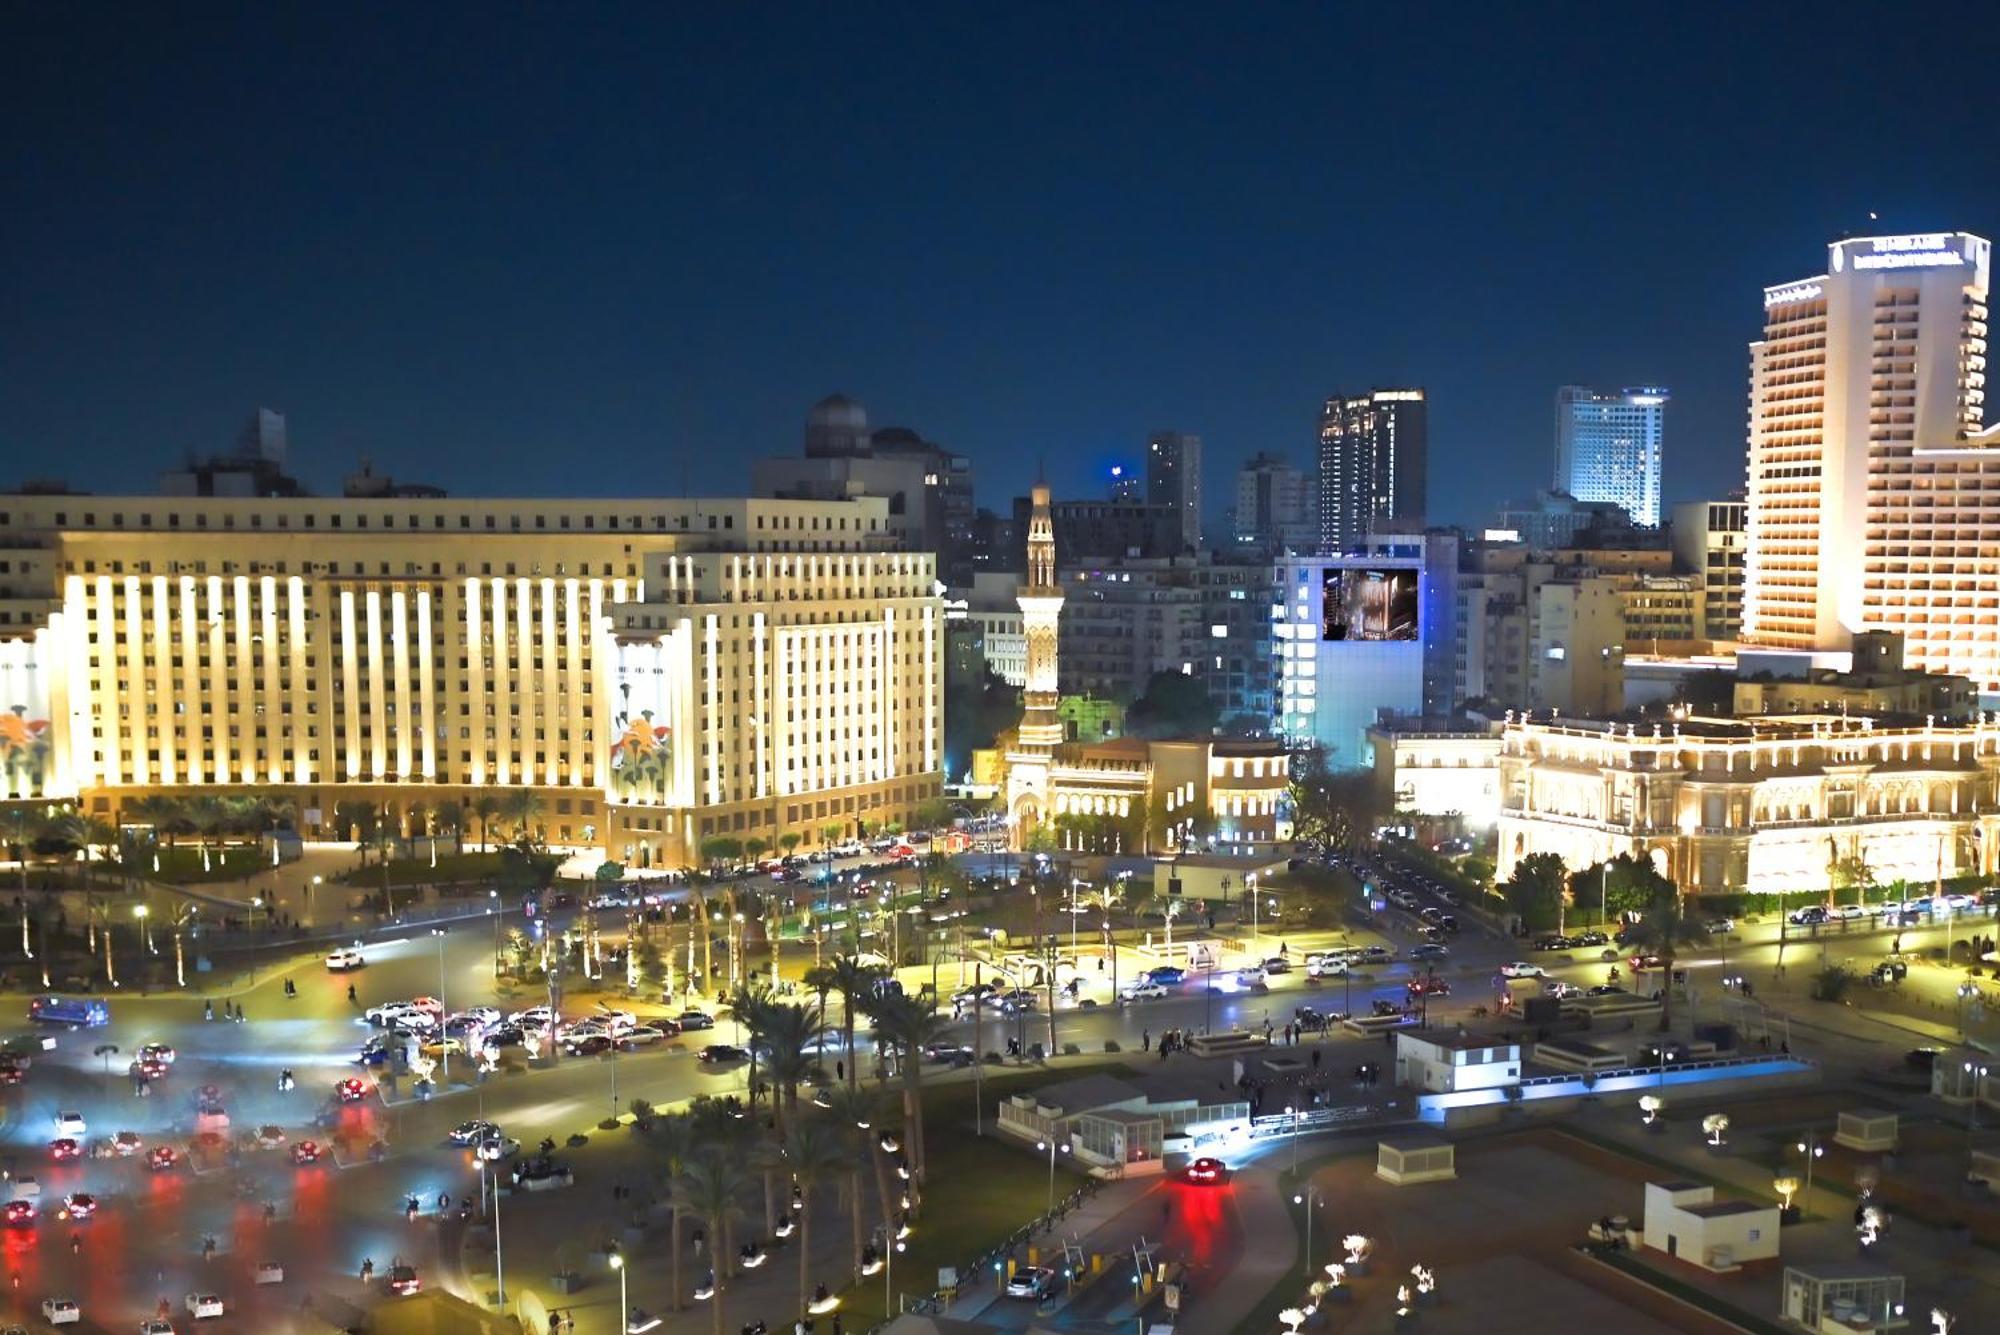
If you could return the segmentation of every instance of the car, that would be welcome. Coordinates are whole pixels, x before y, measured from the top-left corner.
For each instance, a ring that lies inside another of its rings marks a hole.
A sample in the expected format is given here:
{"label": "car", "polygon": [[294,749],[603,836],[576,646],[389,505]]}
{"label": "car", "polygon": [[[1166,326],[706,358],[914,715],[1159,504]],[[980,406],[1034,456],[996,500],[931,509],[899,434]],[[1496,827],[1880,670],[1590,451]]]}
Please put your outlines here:
{"label": "car", "polygon": [[82,1153],[81,1144],[77,1139],[70,1137],[59,1137],[49,1143],[50,1157],[58,1163],[80,1159]]}
{"label": "car", "polygon": [[392,1051],[389,1035],[377,1034],[369,1037],[363,1044],[354,1060],[360,1064],[380,1064],[391,1059]]}
{"label": "car", "polygon": [[427,1056],[434,1057],[461,1055],[465,1053],[466,1047],[460,1039],[450,1037],[428,1038],[421,1046],[422,1053]]}
{"label": "car", "polygon": [[968,1004],[991,995],[999,990],[995,984],[979,982],[962,988],[952,994],[953,1004]]}
{"label": "car", "polygon": [[74,1299],[59,1297],[50,1297],[41,1301],[40,1310],[45,1321],[51,1325],[72,1324],[81,1323],[81,1307]]}
{"label": "car", "polygon": [[1205,1185],[1218,1183],[1224,1180],[1227,1173],[1227,1165],[1217,1159],[1210,1157],[1200,1157],[1189,1163],[1183,1174],[1185,1180],[1191,1183]]}
{"label": "car", "polygon": [[177,1052],[171,1045],[157,1042],[150,1042],[141,1046],[137,1052],[137,1058],[142,1061],[153,1061],[171,1066],[177,1059]]}
{"label": "car", "polygon": [[1570,939],[1575,947],[1602,947],[1609,944],[1609,938],[1606,933],[1592,929],[1573,935]]}
{"label": "car", "polygon": [[359,1079],[349,1078],[337,1082],[334,1090],[337,1100],[343,1104],[357,1102],[367,1097],[369,1091],[367,1085]]}
{"label": "car", "polygon": [[484,1032],[482,1036],[485,1045],[493,1047],[519,1046],[523,1043],[526,1033],[522,1026],[503,1021]]}
{"label": "car", "polygon": [[1292,967],[1288,957],[1284,956],[1273,956],[1263,961],[1263,969],[1268,974],[1285,974],[1290,972]]}
{"label": "car", "polygon": [[57,1136],[81,1138],[87,1134],[87,1125],[81,1113],[73,1110],[65,1110],[57,1113],[55,1117],[55,1128]]}
{"label": "car", "polygon": [[255,1137],[256,1143],[260,1148],[273,1149],[280,1147],[287,1143],[288,1137],[282,1128],[273,1124],[267,1124],[259,1127]]}
{"label": "car", "polygon": [[292,1159],[295,1165],[304,1166],[318,1163],[321,1157],[321,1149],[314,1140],[303,1140],[292,1146]]}
{"label": "car", "polygon": [[325,958],[325,967],[330,972],[342,972],[362,968],[366,962],[364,957],[358,949],[349,947],[332,950]]}
{"label": "car", "polygon": [[159,1146],[154,1148],[148,1157],[147,1165],[149,1170],[154,1172],[170,1170],[177,1166],[180,1157],[177,1151],[169,1146]]}
{"label": "car", "polygon": [[1384,945],[1377,944],[1361,947],[1359,957],[1363,962],[1372,963],[1379,963],[1393,960],[1396,955],[1395,949]]}
{"label": "car", "polygon": [[1833,918],[1843,921],[1856,921],[1866,919],[1871,911],[1867,907],[1857,904],[1844,904],[1835,906],[1832,911]]}
{"label": "car", "polygon": [[398,1014],[389,1023],[390,1032],[395,1035],[425,1037],[438,1027],[436,1020],[426,1012],[418,1011],[406,1011]]}
{"label": "car", "polygon": [[97,1202],[93,1196],[85,1192],[76,1192],[65,1195],[62,1208],[65,1215],[73,1220],[83,1220],[93,1217],[97,1208]]}
{"label": "car", "polygon": [[364,1018],[371,1024],[379,1026],[387,1026],[414,1016],[421,1016],[428,1020],[428,1014],[408,1002],[397,1001],[382,1003],[364,1010]]}
{"label": "car", "polygon": [[5,1224],[10,1227],[28,1227],[33,1225],[36,1217],[36,1207],[32,1201],[17,1199],[5,1203]]}
{"label": "car", "polygon": [[1929,1074],[1937,1060],[1945,1052],[1942,1048],[1931,1046],[1923,1046],[1910,1049],[1905,1054],[1904,1059],[1906,1066]]}
{"label": "car", "polygon": [[1447,980],[1433,976],[1428,976],[1411,979],[1406,986],[1407,993],[1413,997],[1433,996],[1441,997],[1450,995],[1450,986]]}
{"label": "car", "polygon": [[114,1155],[121,1157],[129,1157],[137,1154],[143,1149],[143,1140],[137,1132],[122,1129],[111,1138],[110,1143]]}
{"label": "car", "polygon": [[1126,1000],[1163,999],[1169,995],[1169,990],[1161,984],[1149,980],[1129,984],[1122,990],[1122,995]]}
{"label": "car", "polygon": [[668,1031],[653,1023],[635,1025],[618,1036],[617,1041],[620,1046],[629,1049],[647,1045],[662,1041],[669,1036]]}
{"label": "car", "polygon": [[486,1030],[498,1024],[505,1018],[496,1008],[481,1006],[477,1006],[452,1014],[445,1022],[446,1032],[459,1032],[474,1025]]}
{"label": "car", "polygon": [[734,1064],[749,1061],[749,1052],[739,1047],[723,1044],[716,1044],[703,1047],[697,1052],[697,1059],[700,1063],[710,1065]]}
{"label": "car", "polygon": [[566,1051],[573,1056],[594,1056],[610,1050],[614,1045],[612,1038],[608,1035],[601,1033],[588,1033],[580,1036],[566,1037],[563,1042]]}
{"label": "car", "polygon": [[1450,954],[1448,947],[1437,943],[1424,943],[1411,948],[1410,955],[1411,960],[1441,960],[1447,958]]}
{"label": "car", "polygon": [[186,1294],[184,1301],[185,1310],[196,1320],[219,1318],[225,1314],[225,1304],[220,1296],[212,1293],[197,1293]]}
{"label": "car", "polygon": [[177,1335],[170,1321],[156,1317],[144,1319],[139,1323],[138,1330],[139,1335]]}
{"label": "car", "polygon": [[929,1043],[924,1049],[925,1059],[935,1064],[945,1064],[957,1066],[975,1061],[976,1054],[970,1046],[951,1041]]}
{"label": "car", "polygon": [[1526,961],[1514,961],[1501,964],[1499,971],[1503,978],[1518,979],[1545,977],[1546,971],[1540,966]]}
{"label": "car", "polygon": [[521,1150],[520,1140],[497,1133],[480,1141],[476,1149],[478,1158],[488,1161],[496,1161],[517,1155]]}
{"label": "car", "polygon": [[1626,995],[1626,988],[1611,984],[1591,985],[1585,989],[1585,996],[1607,996]]}
{"label": "car", "polygon": [[1265,986],[1268,982],[1268,976],[1265,970],[1259,966],[1253,965],[1237,970],[1234,976],[1235,981],[1239,986],[1250,987],[1256,987]]}
{"label": "car", "polygon": [[1653,1040],[1643,1044],[1638,1053],[1639,1062],[1648,1065],[1663,1065],[1670,1062],[1684,1062],[1690,1059],[1691,1051],[1686,1043],[1675,1040]]}
{"label": "car", "polygon": [[389,1291],[398,1295],[405,1295],[419,1291],[421,1287],[421,1281],[414,1267],[398,1262],[389,1268],[386,1281]]}
{"label": "car", "polygon": [[1828,921],[1828,912],[1825,907],[1818,905],[1809,905],[1793,911],[1787,915],[1789,923],[1802,926],[1823,924]]}
{"label": "car", "polygon": [[1308,959],[1307,972],[1310,977],[1339,977],[1350,973],[1351,963],[1349,959],[1329,954],[1330,955]]}
{"label": "car", "polygon": [[1149,981],[1171,987],[1185,982],[1188,975],[1187,970],[1181,967],[1168,965],[1154,967],[1145,974]]}
{"label": "car", "polygon": [[437,998],[425,995],[421,995],[411,999],[408,1004],[437,1018],[442,1018],[444,1011],[442,1002]]}
{"label": "car", "polygon": [[695,1008],[688,1008],[675,1017],[675,1021],[683,1031],[712,1029],[715,1025],[715,1019],[711,1014]]}
{"label": "car", "polygon": [[134,1077],[147,1080],[162,1078],[167,1074],[170,1068],[165,1064],[154,1060],[136,1060],[129,1066],[129,1071]]}
{"label": "car", "polygon": [[1027,1266],[1019,1268],[1007,1280],[1005,1287],[1005,1297],[1038,1300],[1048,1297],[1054,1291],[1057,1273],[1050,1267]]}
{"label": "car", "polygon": [[590,1018],[608,1026],[613,1034],[634,1027],[637,1023],[637,1017],[631,1012],[625,1010],[601,1006]]}
{"label": "car", "polygon": [[0,1056],[0,1084],[20,1084],[25,1078],[27,1064],[22,1060],[9,1056]]}
{"label": "car", "polygon": [[285,1272],[281,1263],[270,1261],[263,1261],[256,1266],[254,1282],[258,1285],[280,1284],[284,1281]]}
{"label": "car", "polygon": [[1627,963],[1634,971],[1642,971],[1658,969],[1664,966],[1664,959],[1659,955],[1651,952],[1633,955],[1629,957]]}
{"label": "car", "polygon": [[1584,989],[1579,984],[1544,978],[1544,995],[1561,1000],[1573,999],[1585,995]]}
{"label": "car", "polygon": [[1013,1014],[1037,1009],[1038,1000],[1034,992],[1026,989],[1016,989],[1002,995],[998,1001],[999,1008],[1005,1013]]}
{"label": "car", "polygon": [[1737,929],[1733,918],[1726,916],[1720,916],[1706,920],[1704,927],[1710,934],[1723,934],[1732,933]]}
{"label": "car", "polygon": [[518,1011],[507,1017],[510,1023],[524,1027],[530,1026],[546,1028],[552,1017],[552,1010],[544,1004]]}

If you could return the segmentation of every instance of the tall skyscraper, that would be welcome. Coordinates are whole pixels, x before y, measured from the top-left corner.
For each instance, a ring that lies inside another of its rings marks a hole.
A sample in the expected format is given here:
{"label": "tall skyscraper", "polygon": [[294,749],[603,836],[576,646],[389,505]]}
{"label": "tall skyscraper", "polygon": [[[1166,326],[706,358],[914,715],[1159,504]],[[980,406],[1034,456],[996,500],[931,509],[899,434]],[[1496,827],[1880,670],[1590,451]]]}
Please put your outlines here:
{"label": "tall skyscraper", "polygon": [[1236,550],[1308,553],[1316,547],[1318,525],[1312,480],[1280,456],[1261,452],[1239,469],[1233,518],[1233,537]]}
{"label": "tall skyscraper", "polygon": [[1336,553],[1363,540],[1376,520],[1388,518],[1420,522],[1425,512],[1427,479],[1427,401],[1424,389],[1379,389],[1363,395],[1330,397],[1323,408],[1319,440],[1318,540],[1322,552]]}
{"label": "tall skyscraper", "polygon": [[1765,337],[1751,344],[1744,635],[1755,644],[1792,649],[1845,649],[1853,632],[1874,628],[1901,632],[1910,666],[1969,675],[1985,691],[2000,689],[2000,571],[1993,558],[2000,541],[2000,428],[1984,426],[1990,241],[1957,232],[1853,239],[1830,244],[1826,272],[1764,289]]}
{"label": "tall skyscraper", "polygon": [[1034,827],[1054,816],[1048,806],[1050,766],[1056,749],[1064,739],[1064,728],[1057,712],[1060,686],[1058,628],[1065,595],[1056,572],[1056,547],[1050,489],[1045,481],[1037,481],[1031,492],[1031,512],[1026,541],[1026,577],[1017,595],[1026,643],[1024,714],[1008,755],[1008,809],[1024,847]]}
{"label": "tall skyscraper", "polygon": [[1667,390],[1656,387],[1625,388],[1611,393],[1573,385],[1562,387],[1557,393],[1555,488],[1585,502],[1609,501],[1624,508],[1635,523],[1657,528],[1661,521],[1661,467]]}
{"label": "tall skyscraper", "polygon": [[1180,516],[1183,541],[1187,548],[1199,551],[1201,543],[1202,503],[1202,439],[1197,435],[1173,432],[1154,434],[1149,440],[1147,459],[1147,499],[1151,504],[1172,504]]}

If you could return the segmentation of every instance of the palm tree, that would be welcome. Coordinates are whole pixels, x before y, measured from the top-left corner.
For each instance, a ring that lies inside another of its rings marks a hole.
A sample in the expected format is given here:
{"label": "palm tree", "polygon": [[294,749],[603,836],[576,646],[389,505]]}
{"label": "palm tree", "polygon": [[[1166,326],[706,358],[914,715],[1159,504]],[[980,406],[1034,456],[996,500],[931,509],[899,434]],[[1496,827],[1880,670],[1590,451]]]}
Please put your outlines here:
{"label": "palm tree", "polygon": [[221,833],[229,819],[228,809],[219,797],[203,796],[190,801],[185,817],[198,837],[204,872],[211,869],[210,842]]}
{"label": "palm tree", "polygon": [[759,1052],[764,1046],[766,1034],[776,1010],[767,988],[745,985],[737,989],[727,1004],[726,1012],[744,1031],[745,1045],[750,1055],[747,1085],[753,1109],[757,1100]]}
{"label": "palm tree", "polygon": [[673,1113],[641,1123],[642,1133],[662,1162],[669,1190],[670,1218],[670,1291],[673,1310],[683,1310],[685,1293],[681,1272],[684,1220],[683,1197],[672,1187],[686,1166],[695,1146],[695,1128],[693,1119],[687,1113]]}
{"label": "palm tree", "polygon": [[482,853],[489,850],[491,827],[501,812],[501,802],[493,793],[483,793],[471,809],[480,823],[480,846]]}
{"label": "palm tree", "polygon": [[1675,965],[1678,949],[1686,945],[1699,945],[1708,942],[1710,933],[1701,919],[1690,915],[1677,886],[1653,871],[1650,896],[1639,920],[1629,928],[1628,940],[1660,957],[1663,980],[1660,996],[1662,1007],[1659,1028],[1664,1033],[1670,1026]]}
{"label": "palm tree", "polygon": [[448,834],[453,838],[455,855],[463,855],[463,838],[465,819],[465,808],[454,802],[446,802],[435,810],[435,829],[442,834]]}
{"label": "palm tree", "polygon": [[877,999],[872,1010],[877,1043],[897,1051],[903,1083],[904,1123],[912,1175],[921,1183],[926,1158],[921,1093],[925,1049],[943,1040],[951,1023],[926,1004],[905,996],[890,995]]}
{"label": "palm tree", "polygon": [[796,831],[787,831],[780,835],[777,841],[778,847],[785,856],[790,857],[802,841],[802,835]]}
{"label": "palm tree", "polygon": [[27,874],[29,857],[34,845],[41,837],[48,823],[47,809],[23,804],[8,807],[0,816],[0,838],[4,838],[19,865],[20,887],[24,899],[27,891]]}
{"label": "palm tree", "polygon": [[809,1270],[812,1232],[813,1198],[816,1189],[848,1166],[848,1157],[841,1132],[825,1118],[810,1117],[793,1122],[781,1132],[777,1145],[798,1192],[801,1204],[798,1213],[798,1308],[800,1321],[809,1319]]}
{"label": "palm tree", "polygon": [[837,956],[831,963],[809,970],[804,980],[823,996],[837,991],[843,998],[842,1032],[845,1068],[850,1089],[858,1082],[854,1055],[854,1039],[856,1022],[864,1007],[874,995],[878,983],[888,975],[880,966],[864,964],[852,956]]}
{"label": "palm tree", "polygon": [[77,831],[80,837],[79,841],[85,855],[87,869],[94,861],[111,861],[119,845],[119,830],[110,822],[98,817],[84,817],[81,821]]}
{"label": "palm tree", "polygon": [[531,788],[521,788],[510,791],[502,803],[502,813],[514,827],[518,837],[534,836],[543,814],[544,804],[540,793]]}
{"label": "palm tree", "polygon": [[867,1231],[862,1221],[866,1195],[861,1176],[865,1162],[873,1164],[884,1237],[893,1237],[893,1191],[879,1141],[884,1118],[884,1100],[875,1090],[863,1087],[852,1089],[836,1086],[829,1092],[827,1118],[842,1138],[847,1154],[848,1190],[851,1220],[851,1270],[855,1281],[861,1278],[863,1244]]}
{"label": "palm tree", "polygon": [[799,1085],[812,1078],[819,1065],[815,1050],[825,1029],[822,1010],[811,1004],[779,1003],[768,1006],[764,1019],[765,1062],[768,1079],[783,1097],[776,1101],[775,1111],[781,1127],[797,1113]]}
{"label": "palm tree", "polygon": [[742,1157],[723,1145],[708,1145],[686,1157],[674,1179],[671,1193],[677,1209],[705,1219],[714,1271],[714,1291],[711,1299],[712,1335],[721,1335],[724,1330],[729,1258],[728,1225],[740,1211],[740,1198],[747,1181],[747,1170]]}

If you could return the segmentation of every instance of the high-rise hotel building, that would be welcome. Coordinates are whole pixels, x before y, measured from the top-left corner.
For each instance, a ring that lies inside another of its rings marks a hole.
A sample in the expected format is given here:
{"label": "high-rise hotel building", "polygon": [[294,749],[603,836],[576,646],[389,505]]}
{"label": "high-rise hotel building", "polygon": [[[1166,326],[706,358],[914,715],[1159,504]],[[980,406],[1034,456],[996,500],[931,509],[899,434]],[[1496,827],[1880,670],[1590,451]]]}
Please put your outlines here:
{"label": "high-rise hotel building", "polygon": [[1788,649],[1844,649],[1854,631],[1877,628],[1902,633],[1909,666],[1968,675],[1985,691],[2000,690],[2000,428],[1984,426],[1990,241],[1964,232],[1859,238],[1830,245],[1826,272],[1765,289],[1765,337],[1751,345],[1744,637],[1757,644]]}
{"label": "high-rise hotel building", "polygon": [[410,835],[424,812],[526,787],[540,793],[545,836],[639,866],[690,865],[709,835],[764,839],[904,820],[941,789],[943,637],[933,555],[893,549],[887,501],[229,498],[23,494],[0,496],[0,798],[76,798],[87,813],[115,820],[139,796],[262,791],[293,799],[305,834],[330,834],[337,803],[373,803]]}
{"label": "high-rise hotel building", "polygon": [[1667,389],[1656,387],[1625,388],[1614,392],[1565,385],[1557,392],[1555,488],[1583,502],[1611,502],[1623,508],[1634,524],[1657,528],[1661,521],[1661,483]]}
{"label": "high-rise hotel building", "polygon": [[1374,390],[1364,394],[1328,398],[1323,405],[1318,444],[1318,536],[1321,553],[1338,554],[1365,542],[1379,520],[1421,521],[1425,513],[1427,489],[1427,397],[1423,388]]}

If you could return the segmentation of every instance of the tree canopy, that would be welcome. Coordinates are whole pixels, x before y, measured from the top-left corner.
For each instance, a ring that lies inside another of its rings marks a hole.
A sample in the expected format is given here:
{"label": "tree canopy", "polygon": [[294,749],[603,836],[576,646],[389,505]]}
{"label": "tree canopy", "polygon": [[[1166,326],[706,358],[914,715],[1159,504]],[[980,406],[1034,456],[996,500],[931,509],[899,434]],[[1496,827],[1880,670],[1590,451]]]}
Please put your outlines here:
{"label": "tree canopy", "polygon": [[1190,675],[1172,670],[1153,673],[1139,698],[1132,703],[1126,714],[1126,729],[1131,736],[1154,739],[1209,736],[1218,723],[1220,711],[1202,683]]}
{"label": "tree canopy", "polygon": [[1317,854],[1351,849],[1366,842],[1383,810],[1383,802],[1371,770],[1332,771],[1326,767],[1324,752],[1315,746],[1294,754],[1291,765],[1292,777],[1289,792],[1295,838]]}
{"label": "tree canopy", "polygon": [[1554,853],[1535,853],[1517,861],[1509,879],[1499,887],[1509,909],[1519,917],[1527,931],[1552,930],[1560,919],[1562,899],[1568,878],[1562,859]]}

